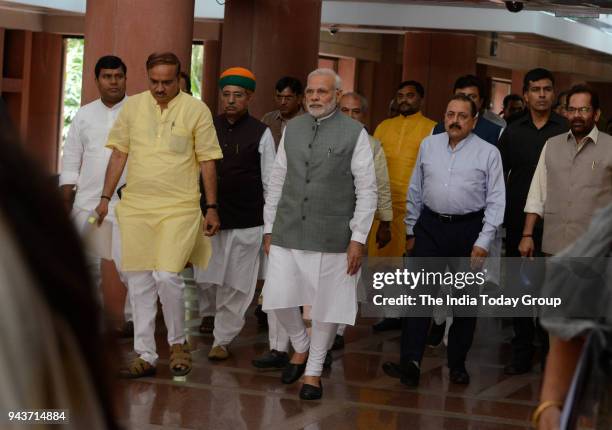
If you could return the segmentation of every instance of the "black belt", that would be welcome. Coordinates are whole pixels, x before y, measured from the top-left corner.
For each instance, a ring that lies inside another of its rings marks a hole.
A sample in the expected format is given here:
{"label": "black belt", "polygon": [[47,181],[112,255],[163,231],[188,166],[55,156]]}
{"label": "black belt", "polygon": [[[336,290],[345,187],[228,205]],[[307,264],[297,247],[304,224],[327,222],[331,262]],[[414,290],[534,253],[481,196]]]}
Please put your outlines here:
{"label": "black belt", "polygon": [[482,219],[484,216],[484,208],[479,211],[462,214],[455,215],[449,214],[441,214],[436,212],[432,210],[425,205],[423,209],[423,214],[433,217],[444,223],[452,223],[474,219]]}

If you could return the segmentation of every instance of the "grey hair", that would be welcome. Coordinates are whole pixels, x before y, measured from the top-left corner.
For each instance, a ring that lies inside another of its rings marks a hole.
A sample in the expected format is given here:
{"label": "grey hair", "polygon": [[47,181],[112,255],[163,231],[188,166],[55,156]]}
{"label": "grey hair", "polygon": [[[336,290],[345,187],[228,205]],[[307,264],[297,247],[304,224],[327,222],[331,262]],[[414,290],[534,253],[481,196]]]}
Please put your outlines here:
{"label": "grey hair", "polygon": [[342,97],[351,97],[355,99],[359,100],[360,104],[361,110],[363,113],[367,112],[369,107],[368,104],[366,97],[356,92],[347,92],[342,95]]}
{"label": "grey hair", "polygon": [[335,89],[337,90],[341,90],[342,88],[342,81],[340,77],[334,70],[327,68],[319,68],[309,73],[308,78],[309,81],[312,76],[324,75],[322,76],[331,76],[334,78],[335,84]]}

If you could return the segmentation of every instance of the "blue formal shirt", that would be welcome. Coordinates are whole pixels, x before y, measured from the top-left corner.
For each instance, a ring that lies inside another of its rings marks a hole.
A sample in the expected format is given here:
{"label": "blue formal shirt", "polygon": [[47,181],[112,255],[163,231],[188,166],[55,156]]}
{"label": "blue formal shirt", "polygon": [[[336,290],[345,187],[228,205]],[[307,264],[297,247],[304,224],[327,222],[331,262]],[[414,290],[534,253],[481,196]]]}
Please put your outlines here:
{"label": "blue formal shirt", "polygon": [[424,139],[420,147],[416,163],[407,193],[407,214],[405,218],[408,234],[412,236],[414,227],[424,206],[440,214],[459,215],[484,210],[483,226],[475,245],[487,250],[495,235],[497,228],[502,224],[505,210],[505,189],[501,157],[498,149],[494,146],[471,133],[453,149],[449,146],[449,135],[445,132],[440,134],[432,135]]}

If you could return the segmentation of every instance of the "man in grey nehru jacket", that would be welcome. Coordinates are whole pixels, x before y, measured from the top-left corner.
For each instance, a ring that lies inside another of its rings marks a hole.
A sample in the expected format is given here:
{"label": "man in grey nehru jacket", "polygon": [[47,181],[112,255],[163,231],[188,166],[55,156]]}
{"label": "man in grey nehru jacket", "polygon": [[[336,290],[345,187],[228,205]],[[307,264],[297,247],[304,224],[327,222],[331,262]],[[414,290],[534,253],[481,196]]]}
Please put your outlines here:
{"label": "man in grey nehru jacket", "polygon": [[[341,80],[331,69],[318,69],[309,74],[305,96],[307,113],[290,120],[285,129],[271,174],[264,212],[264,247],[269,256],[268,270],[264,290],[263,311],[273,312],[289,336],[295,351],[282,375],[282,383],[291,384],[305,374],[300,396],[304,400],[320,399],[322,395],[321,374],[325,357],[333,342],[339,324],[354,324],[357,310],[356,288],[366,241],[376,209],[377,199],[377,186],[372,152],[367,133],[360,123],[341,113],[337,107],[341,92]],[[312,331],[309,338],[299,308],[304,305],[311,305]]]}

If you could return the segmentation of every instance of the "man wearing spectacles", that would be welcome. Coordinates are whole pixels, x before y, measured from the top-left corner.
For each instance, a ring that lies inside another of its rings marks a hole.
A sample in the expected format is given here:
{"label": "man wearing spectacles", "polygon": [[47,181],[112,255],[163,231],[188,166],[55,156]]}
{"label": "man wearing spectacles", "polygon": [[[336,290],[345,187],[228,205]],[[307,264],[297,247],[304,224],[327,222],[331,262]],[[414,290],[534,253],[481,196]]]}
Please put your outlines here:
{"label": "man wearing spectacles", "polygon": [[[473,133],[477,119],[477,107],[471,98],[459,93],[451,98],[445,114],[445,132],[427,137],[421,144],[408,191],[405,222],[407,229],[407,250],[411,251],[411,256],[427,265],[427,273],[444,272],[447,266],[454,272],[481,268],[489,253],[498,228],[502,224],[505,205],[505,191],[501,158],[498,149]],[[402,333],[399,365],[391,362],[384,363],[383,369],[387,375],[400,378],[401,383],[413,387],[419,385],[421,362],[426,344],[430,320],[429,316],[411,316],[402,320]],[[470,378],[465,366],[466,357],[472,343],[477,318],[473,313],[466,315],[458,309],[449,332],[448,355],[448,366],[450,370],[450,382],[457,384],[469,384]],[[460,266],[459,257],[470,258],[470,268]],[[437,296],[437,291],[431,290],[432,296]],[[475,293],[466,288],[465,294]]]}
{"label": "man wearing spectacles", "polygon": [[[458,78],[455,83],[453,89],[453,95],[462,94],[471,99],[476,105],[478,112],[478,120],[473,131],[480,138],[492,144],[496,145],[505,124],[497,123],[492,122],[489,118],[484,117],[485,88],[481,80],[473,75],[466,75]],[[444,123],[440,123],[433,129],[433,134],[445,133]]]}
{"label": "man wearing spectacles", "polygon": [[547,141],[541,153],[529,191],[525,208],[526,218],[519,250],[522,256],[533,256],[535,248],[533,237],[534,226],[540,217],[544,220],[542,251],[546,254],[555,255],[571,244],[584,233],[596,209],[612,204],[612,137],[598,130],[596,124],[600,117],[599,98],[596,92],[584,85],[576,85],[568,93],[565,114],[570,123],[570,131],[551,138]]}
{"label": "man wearing spectacles", "polygon": [[265,124],[270,128],[275,142],[275,148],[278,149],[282,134],[287,122],[294,117],[304,113],[302,104],[303,94],[303,86],[299,79],[287,76],[282,78],[276,83],[275,90],[275,101],[278,109],[274,111],[266,113],[261,120]]}
{"label": "man wearing spectacles", "polygon": [[[260,261],[260,251],[263,238],[263,209],[269,176],[275,157],[273,137],[267,126],[250,115],[248,109],[256,87],[255,77],[250,70],[240,67],[231,67],[222,73],[219,80],[223,113],[214,118],[214,125],[224,158],[217,163],[218,181],[218,211],[223,222],[217,235],[211,239],[213,252],[207,268],[194,266],[194,277],[197,284],[203,291],[205,300],[210,300],[202,306],[215,314],[213,331],[214,341],[208,356],[210,360],[222,361],[230,357],[229,345],[239,334],[245,323],[244,315],[254,296]],[[202,200],[202,209],[205,213],[209,205]]]}

